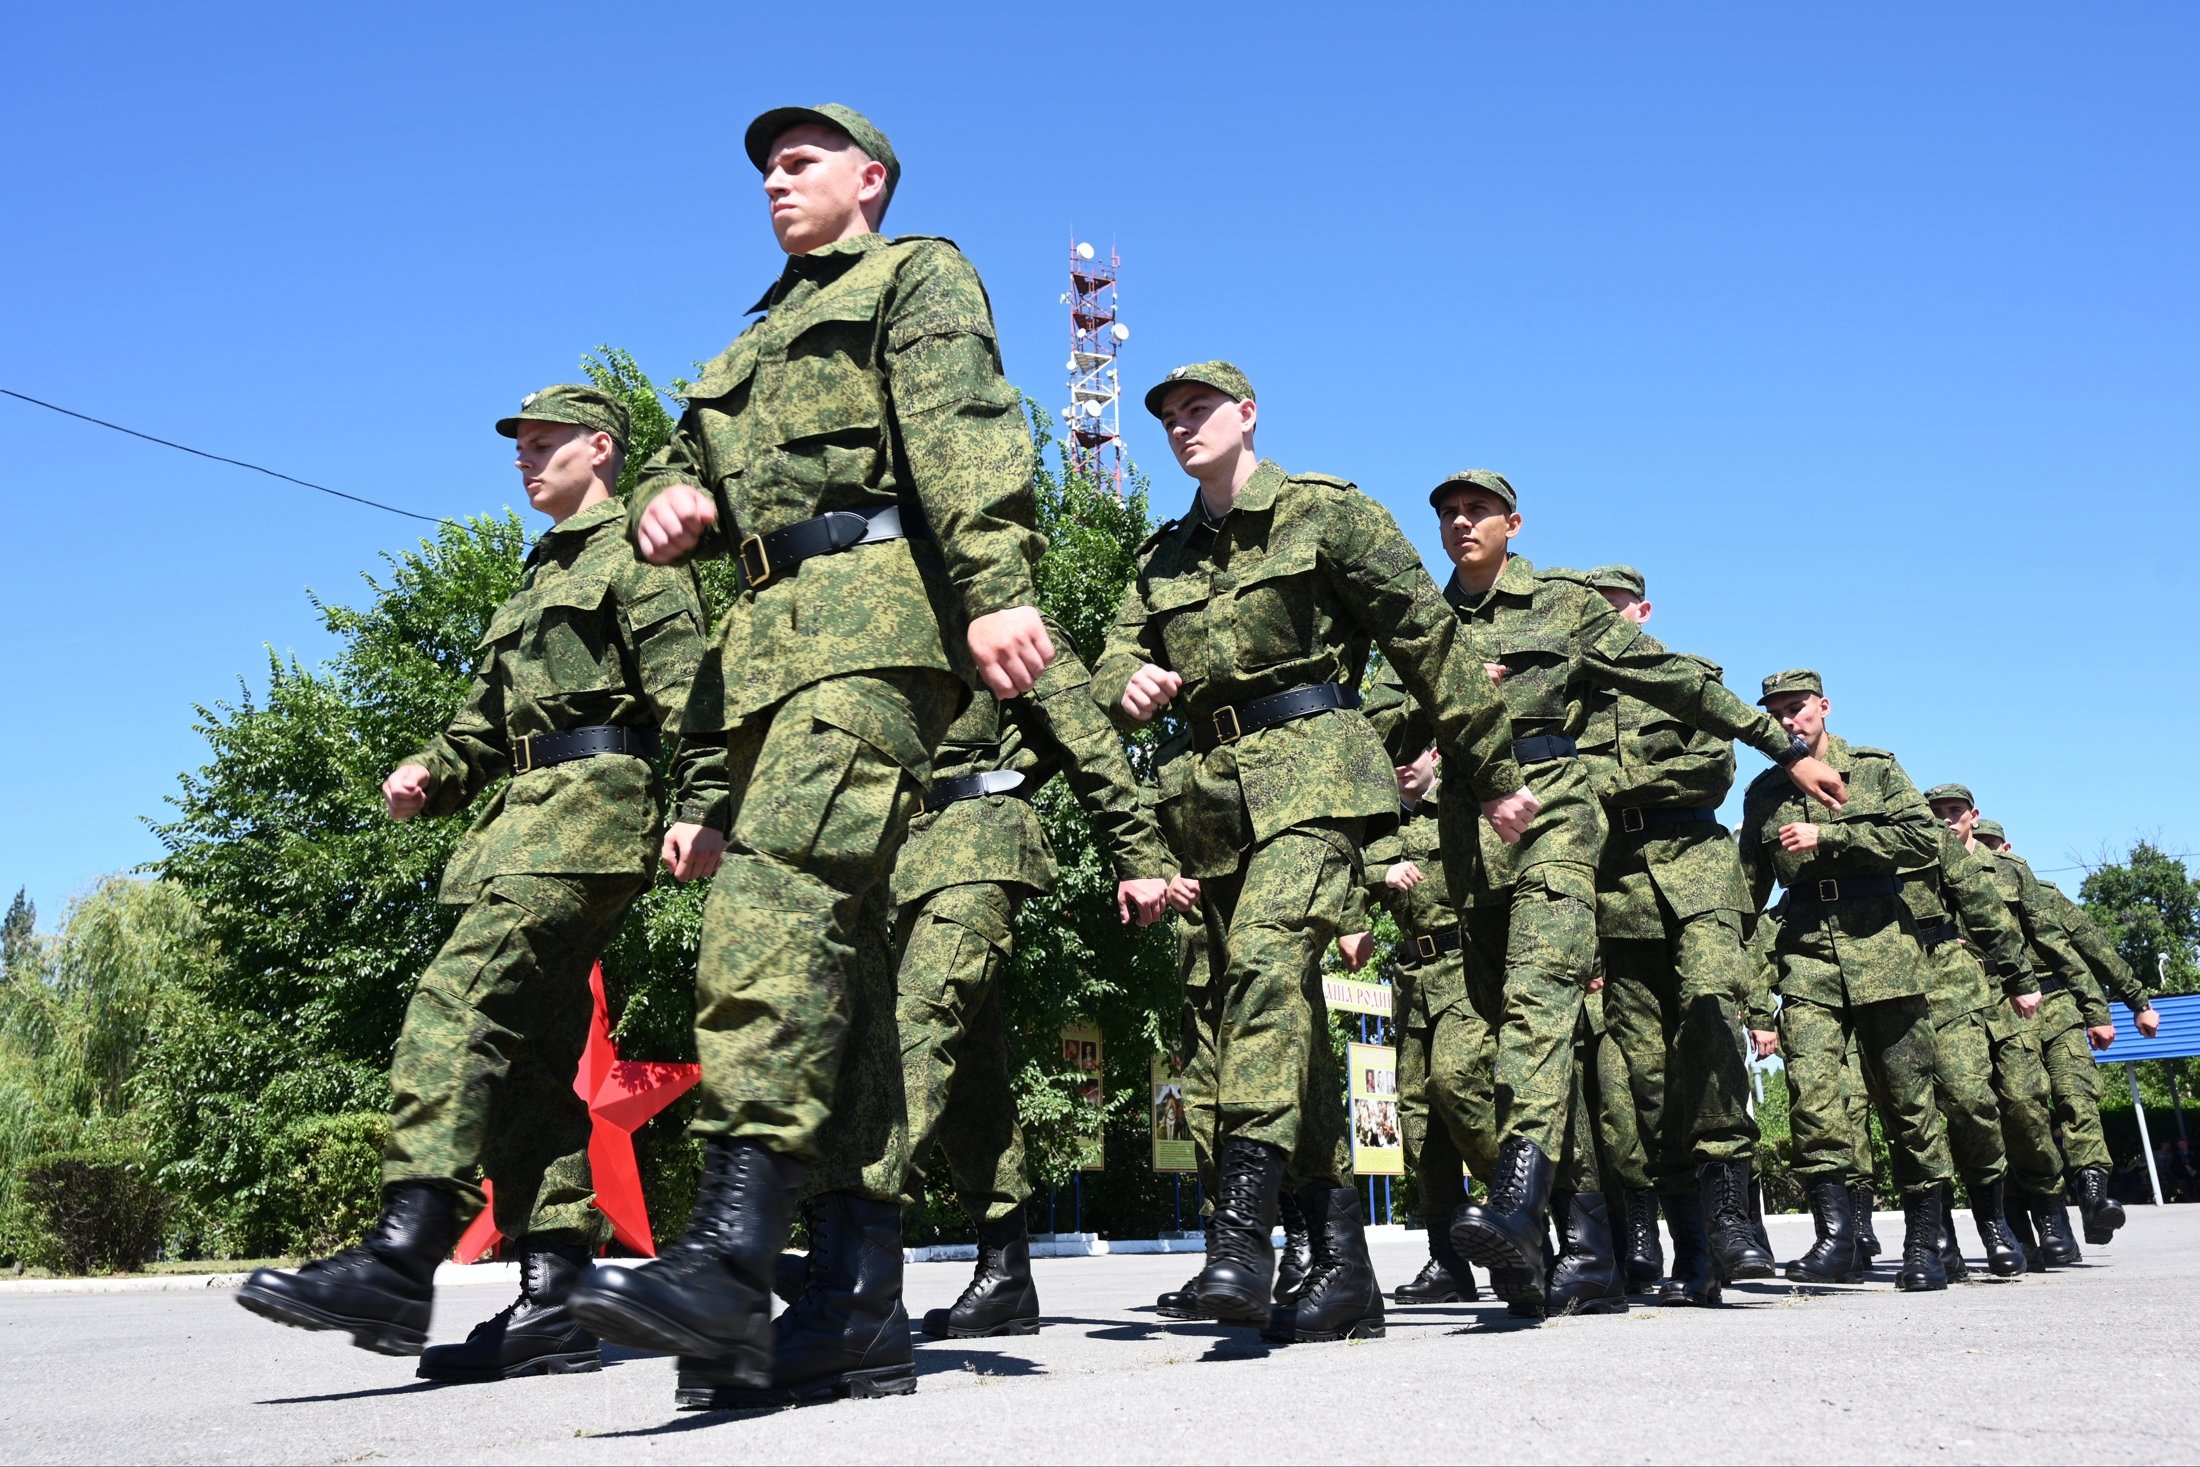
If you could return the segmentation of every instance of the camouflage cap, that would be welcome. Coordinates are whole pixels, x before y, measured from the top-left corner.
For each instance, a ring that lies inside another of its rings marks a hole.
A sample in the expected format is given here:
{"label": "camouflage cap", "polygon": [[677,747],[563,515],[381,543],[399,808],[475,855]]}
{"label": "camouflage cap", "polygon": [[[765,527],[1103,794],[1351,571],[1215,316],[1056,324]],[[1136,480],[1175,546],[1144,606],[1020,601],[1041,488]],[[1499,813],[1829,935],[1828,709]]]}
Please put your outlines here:
{"label": "camouflage cap", "polygon": [[1503,475],[1493,470],[1483,469],[1469,469],[1449,475],[1429,492],[1429,505],[1439,508],[1444,495],[1463,488],[1478,488],[1498,496],[1504,503],[1508,513],[1517,512],[1517,496],[1513,487]]}
{"label": "camouflage cap", "polygon": [[516,414],[498,420],[494,430],[502,436],[515,439],[522,420],[570,424],[609,434],[623,453],[629,442],[629,412],[624,400],[589,384],[556,384],[525,395]]}
{"label": "camouflage cap", "polygon": [[1602,590],[1622,591],[1639,599],[1646,597],[1646,583],[1641,572],[1632,566],[1621,564],[1611,564],[1598,567],[1588,572],[1586,578],[1592,586]]}
{"label": "camouflage cap", "polygon": [[1242,371],[1233,364],[1222,360],[1210,360],[1183,365],[1172,370],[1145,394],[1144,404],[1150,414],[1160,418],[1162,401],[1169,391],[1181,385],[1192,384],[1208,386],[1224,393],[1236,401],[1253,400],[1255,395],[1252,386]]}
{"label": "camouflage cap", "polygon": [[761,174],[767,170],[771,146],[788,128],[807,123],[821,124],[847,136],[867,155],[887,168],[884,202],[890,202],[901,175],[899,160],[886,136],[866,116],[840,103],[828,103],[813,107],[787,106],[769,109],[750,122],[744,137],[745,152]]}
{"label": "camouflage cap", "polygon": [[2006,832],[1999,822],[1989,819],[1981,819],[1972,826],[1972,833],[1974,837],[1993,840],[2005,844],[2007,840]]}
{"label": "camouflage cap", "polygon": [[1945,800],[1961,800],[1967,808],[1977,808],[1975,798],[1967,786],[1952,782],[1937,785],[1925,791],[1925,798],[1930,805]]}
{"label": "camouflage cap", "polygon": [[1816,671],[1808,669],[1790,669],[1770,675],[1763,679],[1761,696],[1758,702],[1762,705],[1777,695],[1795,692],[1802,692],[1824,696],[1822,680]]}

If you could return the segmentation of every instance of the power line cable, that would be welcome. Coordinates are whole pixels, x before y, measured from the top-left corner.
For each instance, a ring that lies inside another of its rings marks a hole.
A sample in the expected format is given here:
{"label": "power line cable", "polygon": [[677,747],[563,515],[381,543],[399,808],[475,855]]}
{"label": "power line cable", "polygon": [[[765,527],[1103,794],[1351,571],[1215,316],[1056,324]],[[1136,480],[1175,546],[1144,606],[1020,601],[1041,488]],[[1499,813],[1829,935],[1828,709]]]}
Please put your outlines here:
{"label": "power line cable", "polygon": [[444,518],[425,515],[289,475],[260,465],[198,449],[48,402],[10,389],[0,388],[0,394],[133,437],[203,458],[257,472],[283,481],[355,503],[430,524],[451,523]]}

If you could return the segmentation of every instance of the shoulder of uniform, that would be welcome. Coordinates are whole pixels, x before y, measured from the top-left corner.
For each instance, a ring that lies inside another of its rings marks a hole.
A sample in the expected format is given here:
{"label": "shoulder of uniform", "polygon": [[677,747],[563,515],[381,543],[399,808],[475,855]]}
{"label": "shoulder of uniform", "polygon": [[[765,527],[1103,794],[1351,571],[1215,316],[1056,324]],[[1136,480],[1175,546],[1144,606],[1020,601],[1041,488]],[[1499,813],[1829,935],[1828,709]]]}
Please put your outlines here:
{"label": "shoulder of uniform", "polygon": [[1569,567],[1553,566],[1539,566],[1531,573],[1539,579],[1557,581],[1571,582],[1585,589],[1593,590],[1594,587],[1586,572]]}
{"label": "shoulder of uniform", "polygon": [[[1997,858],[2010,862],[2029,871],[2029,864],[2025,857],[2012,851],[2003,850],[1995,852]],[[2049,884],[2042,882],[2043,887]]]}
{"label": "shoulder of uniform", "polygon": [[920,245],[930,243],[943,245],[959,253],[959,248],[950,237],[924,234],[908,234],[890,237],[888,243],[896,247]]}
{"label": "shoulder of uniform", "polygon": [[1771,790],[1776,784],[1783,789],[1790,788],[1791,784],[1784,769],[1774,766],[1759,772],[1751,781],[1745,790],[1745,799],[1754,799],[1763,791]]}
{"label": "shoulder of uniform", "polygon": [[1182,523],[1180,517],[1163,521],[1140,543],[1134,553],[1140,557],[1147,556]]}
{"label": "shoulder of uniform", "polygon": [[1891,751],[1873,746],[1850,744],[1847,751],[1855,759],[1894,762],[1897,758]]}
{"label": "shoulder of uniform", "polygon": [[1308,484],[1332,490],[1358,492],[1357,487],[1353,482],[1343,477],[1320,473],[1294,473],[1285,475],[1289,482]]}

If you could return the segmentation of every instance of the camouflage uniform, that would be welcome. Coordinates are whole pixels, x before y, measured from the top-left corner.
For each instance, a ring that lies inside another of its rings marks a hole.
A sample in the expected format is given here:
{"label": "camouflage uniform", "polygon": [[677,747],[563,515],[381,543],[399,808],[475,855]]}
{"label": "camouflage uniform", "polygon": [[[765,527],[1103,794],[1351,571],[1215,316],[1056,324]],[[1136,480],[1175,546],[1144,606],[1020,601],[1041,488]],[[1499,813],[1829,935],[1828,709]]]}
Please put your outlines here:
{"label": "camouflage uniform", "polygon": [[[864,234],[793,257],[754,309],[765,314],[701,371],[671,441],[644,469],[632,501],[632,523],[671,485],[699,486],[718,510],[696,553],[738,556],[748,585],[729,608],[716,645],[724,703],[720,721],[730,755],[732,841],[704,913],[698,969],[697,1039],[703,1068],[698,1133],[753,1142],[845,1177],[884,1154],[901,1115],[900,1050],[894,1017],[887,878],[932,773],[932,752],[969,697],[964,618],[1037,603],[1030,570],[1043,544],[1033,528],[1029,441],[1016,392],[1003,378],[988,300],[970,263],[945,239]],[[833,511],[870,516],[897,508],[910,534],[773,566],[764,537]]]}
{"label": "camouflage uniform", "polygon": [[1030,693],[1003,704],[982,692],[949,730],[935,757],[934,782],[1009,773],[1024,781],[1012,791],[959,799],[916,817],[891,878],[900,955],[897,983],[906,1115],[884,1157],[867,1168],[861,1185],[874,1196],[915,1199],[915,1182],[937,1141],[964,1207],[980,1222],[1007,1217],[1030,1197],[997,982],[1013,952],[1015,908],[1026,895],[1053,891],[1058,876],[1053,851],[1030,800],[1039,787],[1061,772],[1098,827],[1121,881],[1168,877],[1170,860],[1112,726],[1090,700],[1088,672],[1063,630],[1048,623],[1057,656]]}
{"label": "camouflage uniform", "polygon": [[[1093,681],[1094,698],[1113,714],[1139,666],[1152,662],[1184,679],[1169,713],[1224,738],[1239,706],[1264,696],[1320,684],[1357,686],[1373,643],[1378,642],[1428,709],[1458,785],[1492,800],[1520,788],[1502,708],[1473,660],[1453,655],[1458,628],[1389,513],[1346,482],[1322,476],[1294,476],[1263,460],[1222,520],[1209,520],[1199,500],[1147,541]],[[1160,824],[1185,874],[1202,879],[1208,967],[1203,1010],[1193,1019],[1214,1047],[1220,1140],[1236,1137],[1281,1148],[1298,1179],[1348,1181],[1349,1163],[1320,982],[1320,960],[1354,907],[1365,824],[1397,809],[1396,779],[1379,737],[1349,705],[1270,726],[1175,756],[1161,770]]]}
{"label": "camouflage uniform", "polygon": [[660,846],[660,784],[650,761],[632,754],[606,754],[530,769],[534,738],[595,725],[663,733],[677,800],[672,819],[723,829],[727,815],[724,754],[714,741],[680,737],[685,706],[704,651],[704,616],[693,572],[642,565],[621,538],[622,504],[607,499],[543,533],[527,558],[521,589],[495,613],[482,637],[473,688],[457,717],[412,760],[431,772],[426,815],[454,814],[502,779],[447,866],[440,899],[466,909],[410,999],[392,1067],[393,1117],[383,1181],[445,1181],[460,1190],[463,1212],[479,1209],[482,1169],[494,1178],[496,1223],[503,1235],[599,1236],[586,1158],[592,1119],[573,1087],[592,1011],[588,972],[650,880]]}
{"label": "camouflage uniform", "polygon": [[[1490,831],[1461,825],[1474,811],[1463,799],[1445,799],[1445,847],[1470,946],[1469,980],[1502,1006],[1496,1086],[1501,1138],[1524,1138],[1556,1160],[1584,1088],[1573,1057],[1587,983],[1597,970],[1597,871],[1606,842],[1606,823],[1587,765],[1574,755],[1594,697],[1602,688],[1632,695],[1717,738],[1742,738],[1772,758],[1789,757],[1791,741],[1776,723],[1726,690],[1709,664],[1670,651],[1617,614],[1585,577],[1566,570],[1539,571],[1524,557],[1511,556],[1489,592],[1470,597],[1454,575],[1444,591],[1466,628],[1462,643],[1475,657],[1511,669],[1498,685],[1517,735],[1515,748],[1542,806],[1519,844],[1507,846]],[[1576,1162],[1556,1178],[1562,1192],[1598,1191],[1594,1158],[1577,1150]]]}
{"label": "camouflage uniform", "polygon": [[[1777,965],[1779,1026],[1790,1092],[1794,1172],[1803,1181],[1850,1181],[1857,1142],[1843,1080],[1844,1059],[1853,1038],[1867,1085],[1886,1127],[1898,1186],[1906,1193],[1934,1191],[1953,1177],[1943,1120],[1934,1100],[1935,1058],[1927,957],[1920,937],[1946,920],[1937,884],[1941,826],[1891,754],[1828,735],[1824,757],[1847,781],[1848,801],[1837,814],[1807,802],[1777,771],[1759,775],[1746,792],[1740,855],[1755,907],[1762,907],[1776,879],[1787,891],[1780,908],[1760,919],[1755,939]],[[1816,850],[1790,853],[1779,844],[1778,831],[1790,823],[1815,823],[1822,833]],[[1815,673],[1767,678],[1767,695],[1792,688],[1819,691]]]}

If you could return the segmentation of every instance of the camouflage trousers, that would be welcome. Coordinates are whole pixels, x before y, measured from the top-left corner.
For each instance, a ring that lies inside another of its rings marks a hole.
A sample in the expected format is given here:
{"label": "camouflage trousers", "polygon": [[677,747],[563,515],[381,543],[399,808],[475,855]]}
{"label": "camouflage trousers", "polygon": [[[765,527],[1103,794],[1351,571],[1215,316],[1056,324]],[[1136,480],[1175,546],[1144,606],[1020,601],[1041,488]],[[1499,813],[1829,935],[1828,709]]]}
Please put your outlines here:
{"label": "camouflage trousers", "polygon": [[[1414,1021],[1400,1031],[1398,1065],[1401,1140],[1406,1169],[1417,1177],[1424,1218],[1440,1226],[1466,1197],[1461,1167],[1487,1180],[1493,1175],[1497,1147],[1494,1088],[1495,1037],[1490,1023],[1468,1003],[1458,1001],[1424,1023]],[[1463,961],[1459,952],[1438,959],[1449,964]]]}
{"label": "camouflage trousers", "polygon": [[1864,1073],[1856,1037],[1852,1031],[1840,1076],[1851,1157],[1847,1179],[1851,1185],[1876,1188],[1879,1170],[1873,1135],[1871,1093]]}
{"label": "camouflage trousers", "polygon": [[[1470,1001],[1484,1014],[1498,1013],[1495,1097],[1499,1143],[1516,1137],[1530,1141],[1555,1161],[1569,1152],[1566,1134],[1586,1093],[1575,1050],[1587,986],[1597,967],[1594,871],[1589,866],[1552,862],[1528,867],[1508,889],[1479,892],[1464,913]],[[1557,1190],[1580,1192],[1600,1190],[1593,1151],[1573,1148],[1573,1165],[1560,1164]]]}
{"label": "camouflage trousers", "polygon": [[1013,1214],[1030,1196],[999,996],[1000,978],[1013,952],[1014,897],[998,883],[973,883],[942,889],[903,907],[898,918],[897,1012],[906,1115],[892,1130],[886,1154],[865,1170],[863,1190],[874,1196],[896,1193],[909,1205],[917,1201],[917,1183],[937,1146],[960,1201],[973,1218],[990,1222]]}
{"label": "camouflage trousers", "polygon": [[2043,1060],[2052,1095],[2054,1121],[2060,1128],[2066,1171],[2096,1167],[2106,1170],[2113,1166],[2100,1117],[2100,1081],[2084,1022],[2076,1003],[2066,990],[2046,994],[2037,1015]]}
{"label": "camouflage trousers", "polygon": [[2026,1195],[2048,1198],[2058,1194],[2063,1180],[2063,1161],[2053,1135],[2053,1099],[2035,1020],[2021,1019],[2004,1004],[1988,1020],[1987,1029],[2010,1185]]}
{"label": "camouflage trousers", "polygon": [[1186,988],[1198,1044],[1213,1051],[1217,1146],[1232,1136],[1279,1146],[1290,1158],[1289,1173],[1295,1184],[1322,1179],[1348,1185],[1352,1175],[1341,1072],[1330,1042],[1320,962],[1354,908],[1354,891],[1359,879],[1359,820],[1300,825],[1254,845],[1234,873],[1203,880],[1201,909],[1206,927],[1207,984]]}
{"label": "camouflage trousers", "polygon": [[1749,1108],[1752,1089],[1737,997],[1751,985],[1753,961],[1745,948],[1738,914],[1715,910],[1684,919],[1668,916],[1668,936],[1663,939],[1606,939],[1602,945],[1606,979],[1603,1002],[1612,1040],[1624,1053],[1634,1108],[1650,1158],[1651,1185],[1668,1192],[1693,1190],[1697,1168],[1706,1163],[1754,1159],[1759,1133]]}
{"label": "camouflage trousers", "polygon": [[1181,1094],[1193,1142],[1198,1176],[1207,1196],[1206,1209],[1211,1210],[1213,1196],[1218,1187],[1216,1155],[1219,1120],[1216,1084],[1216,1032],[1211,1016],[1211,978],[1207,957],[1207,931],[1203,922],[1179,915],[1174,919],[1178,940],[1178,965],[1183,994],[1180,1010],[1178,1056],[1181,1062]]}
{"label": "camouflage trousers", "polygon": [[493,1179],[495,1225],[509,1239],[536,1232],[594,1243],[604,1237],[603,1220],[595,1209],[587,1155],[593,1120],[574,1086],[593,1010],[589,972],[647,883],[640,877],[609,875],[505,875],[488,881],[422,976],[406,1011],[391,1070],[392,1124],[383,1166],[383,1183],[431,1181],[455,1187],[469,1216],[483,1205],[480,1177]]}
{"label": "camouflage trousers", "polygon": [[[1577,1051],[1577,1065],[1584,1078],[1588,1124],[1606,1188],[1646,1190],[1652,1187],[1651,1159],[1636,1104],[1632,1058],[1609,1025],[1609,984],[1589,994],[1584,1008],[1583,1037]],[[1653,1085],[1662,1088],[1661,1080],[1653,1080]]]}
{"label": "camouflage trousers", "polygon": [[879,1201],[899,1198],[899,1187],[866,1189],[864,1169],[885,1155],[896,1126],[905,1125],[887,879],[928,780],[931,754],[968,691],[947,673],[897,668],[883,673],[832,677],[804,688],[727,732],[733,809],[729,850],[704,908],[698,964],[696,1034],[702,1070],[697,1134],[741,1138],[813,1163],[812,1191],[865,1191]]}
{"label": "camouflage trousers", "polygon": [[1946,1123],[1948,1144],[1954,1166],[1969,1189],[2004,1179],[2008,1166],[1998,1096],[1994,1083],[1993,1055],[1984,1012],[1973,1012],[1940,1025],[1935,1036],[1936,1062],[1936,1101]]}
{"label": "camouflage trousers", "polygon": [[1789,1088],[1795,1176],[1805,1183],[1822,1180],[1854,1181],[1859,1157],[1859,1131],[1868,1158],[1868,1127],[1859,1128],[1844,1070],[1852,1038],[1855,1044],[1866,1090],[1885,1124],[1897,1186],[1907,1194],[1954,1179],[1944,1121],[1935,1103],[1936,1048],[1928,1001],[1922,995],[1858,1004],[1828,1005],[1791,997],[1782,1002],[1778,1020]]}

